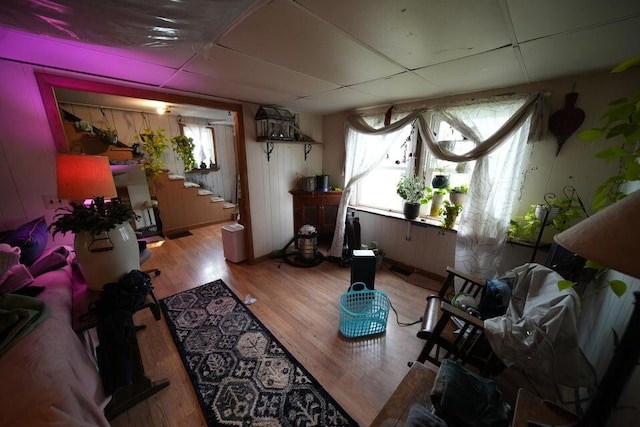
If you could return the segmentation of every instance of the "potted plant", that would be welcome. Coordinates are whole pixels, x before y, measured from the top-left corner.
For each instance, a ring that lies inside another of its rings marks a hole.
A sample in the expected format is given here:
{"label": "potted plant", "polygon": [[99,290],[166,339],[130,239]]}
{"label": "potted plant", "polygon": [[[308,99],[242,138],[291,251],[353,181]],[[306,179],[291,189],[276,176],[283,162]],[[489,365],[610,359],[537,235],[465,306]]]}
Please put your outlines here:
{"label": "potted plant", "polygon": [[419,215],[420,205],[428,203],[428,195],[426,191],[426,187],[423,179],[417,176],[407,176],[403,175],[398,182],[396,187],[397,193],[405,202],[404,207],[404,216],[408,219],[414,219]]}
{"label": "potted plant", "polygon": [[103,197],[97,197],[89,204],[70,202],[70,206],[57,209],[54,220],[48,227],[54,237],[58,233],[66,234],[68,232],[74,233],[74,247],[78,264],[85,280],[90,289],[99,291],[108,282],[116,280],[122,275],[139,268],[139,252],[136,235],[129,221],[138,217],[129,205],[121,202],[117,197],[106,203]]}
{"label": "potted plant", "polygon": [[433,190],[432,201],[430,212],[430,216],[435,217],[439,217],[440,213],[441,206],[447,193],[446,188],[438,188]]}
{"label": "potted plant", "polygon": [[193,150],[195,148],[195,144],[193,143],[193,139],[184,135],[179,135],[171,138],[170,140],[172,144],[173,150],[183,162],[185,172],[191,172],[195,167],[195,160]]}
{"label": "potted plant", "polygon": [[449,192],[449,198],[452,203],[458,205],[462,205],[466,197],[468,190],[468,185],[461,185],[452,188]]}
{"label": "potted plant", "polygon": [[462,209],[462,205],[458,205],[454,204],[449,201],[444,201],[440,214],[444,216],[442,223],[443,228],[452,229],[458,216]]}
{"label": "potted plant", "polygon": [[143,167],[148,176],[154,176],[159,174],[164,169],[165,165],[163,158],[163,154],[167,147],[167,140],[164,128],[156,131],[146,128],[141,135],[136,135],[134,138],[142,143],[141,149],[145,154],[145,162],[143,163]]}
{"label": "potted plant", "polygon": [[446,188],[449,184],[449,176],[445,173],[447,168],[441,167],[437,167],[433,170],[435,170],[435,175],[431,183],[434,188]]}

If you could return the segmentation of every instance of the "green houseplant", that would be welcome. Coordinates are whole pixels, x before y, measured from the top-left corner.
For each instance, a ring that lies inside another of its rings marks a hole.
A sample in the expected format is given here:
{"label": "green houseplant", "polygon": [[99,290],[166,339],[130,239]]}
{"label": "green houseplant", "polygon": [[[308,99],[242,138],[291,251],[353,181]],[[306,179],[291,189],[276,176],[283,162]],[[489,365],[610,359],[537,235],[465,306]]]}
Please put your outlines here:
{"label": "green houseplant", "polygon": [[452,203],[458,205],[462,205],[466,197],[468,190],[468,185],[461,185],[451,188],[449,191],[449,198]]}
{"label": "green houseplant", "polygon": [[58,233],[66,234],[68,232],[74,233],[74,248],[79,268],[89,288],[99,292],[106,283],[116,281],[125,274],[132,270],[140,268],[137,238],[129,221],[138,217],[130,206],[116,198],[106,203],[103,197],[96,197],[88,206],[83,203],[71,202],[69,207],[59,208],[54,216],[54,221],[49,225],[48,230],[53,230],[53,237]]}
{"label": "green houseplant", "polygon": [[438,217],[441,212],[441,207],[445,197],[447,193],[447,188],[436,188],[433,192],[432,197],[432,201],[430,211],[430,216],[434,217]]}
{"label": "green houseplant", "polygon": [[[586,141],[592,141],[616,139],[619,143],[596,153],[597,157],[607,162],[618,162],[618,172],[606,180],[597,188],[593,202],[593,208],[598,210],[624,197],[625,193],[621,190],[621,186],[628,182],[640,180],[640,91],[627,98],[618,99],[609,103],[609,107],[601,117],[602,127],[588,129],[578,133],[579,137]],[[622,72],[631,67],[640,64],[640,57],[634,57],[622,63],[613,69],[612,73]]]}
{"label": "green houseplant", "polygon": [[145,160],[143,167],[147,175],[152,176],[158,175],[163,170],[165,166],[163,155],[168,146],[167,138],[164,129],[159,129],[155,131],[148,128],[143,130],[143,133],[135,136],[135,139],[141,142],[141,149],[145,154]]}
{"label": "green houseplant", "polygon": [[419,215],[420,205],[425,204],[429,201],[430,192],[428,192],[423,179],[417,176],[409,176],[403,175],[398,182],[396,188],[397,194],[405,201],[404,208],[404,214],[406,219],[414,219]]}
{"label": "green houseplant", "polygon": [[88,232],[94,235],[106,232],[114,228],[118,225],[129,221],[138,217],[129,205],[121,202],[118,198],[112,199],[109,203],[105,202],[103,197],[96,197],[88,206],[82,203],[70,202],[68,207],[57,208],[54,220],[48,227],[54,237],[58,233],[66,234],[67,232],[71,232],[75,234],[82,232]]}
{"label": "green houseplant", "polygon": [[183,162],[184,166],[185,172],[189,172],[195,168],[195,158],[193,152],[194,147],[195,149],[195,144],[193,143],[193,139],[184,135],[179,135],[171,138],[170,140],[172,144],[173,150]]}
{"label": "green houseplant", "polygon": [[450,202],[451,201],[444,201],[441,209],[440,214],[444,216],[442,223],[443,228],[452,229],[458,216],[462,209],[462,205],[458,205]]}
{"label": "green houseplant", "polygon": [[[586,129],[577,135],[582,139],[589,142],[593,142],[604,139],[609,140],[615,139],[618,143],[597,153],[596,156],[608,163],[613,161],[618,163],[618,169],[616,173],[604,181],[596,190],[592,204],[594,210],[599,210],[627,196],[622,187],[627,183],[640,180],[640,92],[637,92],[628,97],[615,100],[609,103],[609,107],[601,117],[602,127]],[[619,280],[608,280],[603,284],[596,288],[597,292],[607,287],[619,297],[625,293],[628,287],[625,281]],[[622,72],[632,67],[640,65],[640,55],[629,59],[616,66],[611,72],[616,73]],[[587,259],[585,267],[596,270],[596,280],[601,278],[608,268]],[[576,285],[576,283],[568,280],[563,280],[557,285],[562,290]]]}

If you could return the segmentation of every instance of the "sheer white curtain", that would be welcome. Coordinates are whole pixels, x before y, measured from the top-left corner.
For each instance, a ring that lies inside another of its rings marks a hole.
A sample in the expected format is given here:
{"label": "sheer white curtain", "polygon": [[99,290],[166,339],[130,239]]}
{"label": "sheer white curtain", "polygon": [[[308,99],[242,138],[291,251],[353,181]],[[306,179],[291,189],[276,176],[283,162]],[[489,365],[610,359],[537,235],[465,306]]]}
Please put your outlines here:
{"label": "sheer white curtain", "polygon": [[[346,212],[353,184],[379,163],[381,157],[364,161],[359,159],[367,150],[366,141],[360,134],[380,135],[369,142],[380,141],[380,136],[392,133],[417,119],[420,135],[430,151],[440,159],[456,162],[477,160],[465,206],[462,211],[456,245],[456,267],[465,272],[483,277],[495,277],[501,259],[514,200],[521,176],[520,172],[527,150],[527,141],[533,142],[542,140],[546,132],[548,113],[546,102],[542,94],[516,96],[508,98],[478,100],[467,104],[459,104],[416,110],[404,118],[379,129],[371,128],[360,115],[350,116],[347,120],[348,131],[346,141],[345,186],[338,214],[330,256],[341,257],[342,251]],[[477,145],[468,152],[463,154],[452,153],[435,140],[426,115],[432,113],[439,114],[453,127]]]}
{"label": "sheer white curtain", "polygon": [[[457,232],[455,262],[456,268],[479,277],[496,277],[507,237],[507,232],[515,198],[519,188],[524,160],[529,149],[527,143],[530,125],[530,114],[517,126],[503,137],[501,143],[493,147],[491,151],[478,159],[472,176],[469,191],[461,216]],[[475,141],[485,141],[500,131],[504,124],[517,113],[524,104],[525,99],[511,101],[489,102],[438,109],[436,113],[442,115],[448,123],[455,127],[463,128],[465,136]]]}
{"label": "sheer white curtain", "polygon": [[360,117],[347,122],[346,127],[345,158],[344,175],[345,175],[343,192],[337,215],[337,219],[332,244],[328,256],[337,257],[342,256],[347,209],[352,193],[355,184],[375,168],[384,158],[392,145],[400,139],[406,138],[409,133],[406,128],[411,126],[417,116],[413,115],[400,120],[389,126],[385,127],[383,131],[371,127]]}

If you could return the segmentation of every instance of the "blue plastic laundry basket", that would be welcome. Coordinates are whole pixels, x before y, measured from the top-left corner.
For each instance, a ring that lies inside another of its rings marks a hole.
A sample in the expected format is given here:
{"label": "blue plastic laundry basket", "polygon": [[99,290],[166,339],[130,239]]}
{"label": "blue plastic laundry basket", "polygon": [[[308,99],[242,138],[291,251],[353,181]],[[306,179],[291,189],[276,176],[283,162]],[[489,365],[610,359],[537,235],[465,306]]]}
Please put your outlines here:
{"label": "blue plastic laundry basket", "polygon": [[386,330],[389,308],[389,300],[386,294],[381,291],[367,289],[363,282],[357,282],[352,284],[349,290],[340,296],[339,303],[340,332],[347,338],[353,338],[382,333]]}

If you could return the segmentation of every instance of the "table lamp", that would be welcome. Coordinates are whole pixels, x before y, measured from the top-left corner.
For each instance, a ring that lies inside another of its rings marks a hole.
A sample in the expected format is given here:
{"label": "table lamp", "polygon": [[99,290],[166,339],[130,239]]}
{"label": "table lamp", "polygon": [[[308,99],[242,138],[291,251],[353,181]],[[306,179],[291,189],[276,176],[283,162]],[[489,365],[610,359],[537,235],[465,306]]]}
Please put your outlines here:
{"label": "table lamp", "polygon": [[[56,218],[62,218],[51,224],[61,232],[71,231],[75,232],[74,243],[77,263],[85,281],[91,290],[101,291],[106,283],[115,282],[132,270],[140,268],[139,252],[137,238],[128,220],[135,215],[130,208],[116,200],[112,202],[104,200],[118,196],[107,156],[69,155],[57,155],[57,194],[60,199],[67,199],[74,202],[65,214],[58,214]],[[91,199],[90,205],[86,203],[86,199]]]}
{"label": "table lamp", "polygon": [[[554,239],[558,244],[588,260],[596,262],[606,267],[636,278],[640,278],[640,190],[629,195],[561,233],[557,234]],[[638,362],[640,355],[640,292],[634,292],[635,304],[631,318],[623,335],[614,352],[613,358],[606,371],[590,404],[578,423],[577,426],[604,426],[611,412]]]}

